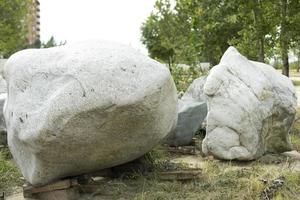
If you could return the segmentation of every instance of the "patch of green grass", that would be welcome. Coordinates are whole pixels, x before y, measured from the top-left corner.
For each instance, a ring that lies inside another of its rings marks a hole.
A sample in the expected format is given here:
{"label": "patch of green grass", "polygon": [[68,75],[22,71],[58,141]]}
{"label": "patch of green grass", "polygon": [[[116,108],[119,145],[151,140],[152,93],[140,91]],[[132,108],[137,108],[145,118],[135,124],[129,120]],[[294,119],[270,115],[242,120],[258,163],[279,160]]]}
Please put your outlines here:
{"label": "patch of green grass", "polygon": [[24,182],[20,179],[21,175],[18,169],[15,165],[10,159],[10,154],[7,148],[1,148],[0,151],[0,191],[6,190],[14,186],[18,186],[23,184],[21,183]]}
{"label": "patch of green grass", "polygon": [[300,136],[297,134],[292,134],[291,137],[291,142],[293,146],[293,149],[298,151],[299,153],[300,149]]}
{"label": "patch of green grass", "polygon": [[287,171],[286,171],[282,173],[283,177],[285,177],[285,182],[283,186],[284,187],[281,187],[275,195],[273,199],[276,200],[285,200],[296,199],[300,199],[300,192],[299,188],[300,182],[300,174],[295,172]]}
{"label": "patch of green grass", "polygon": [[300,115],[300,108],[298,108],[295,122],[294,123],[291,130],[291,141],[294,149],[298,151],[300,151],[300,117],[299,119]]}
{"label": "patch of green grass", "polygon": [[298,80],[292,80],[292,81],[294,85],[295,86],[300,86],[300,81]]}

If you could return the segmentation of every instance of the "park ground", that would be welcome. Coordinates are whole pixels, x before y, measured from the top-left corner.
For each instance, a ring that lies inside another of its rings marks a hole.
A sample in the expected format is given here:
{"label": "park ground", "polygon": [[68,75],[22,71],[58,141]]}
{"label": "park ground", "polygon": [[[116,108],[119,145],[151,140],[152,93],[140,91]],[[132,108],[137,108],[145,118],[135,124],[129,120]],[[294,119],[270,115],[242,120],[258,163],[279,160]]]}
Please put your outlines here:
{"label": "park ground", "polygon": [[[242,162],[217,160],[210,157],[202,157],[200,153],[193,154],[170,151],[170,148],[159,146],[133,164],[114,169],[114,177],[106,177],[100,180],[97,184],[97,189],[92,194],[86,195],[81,199],[96,199],[111,200],[115,199],[158,200],[179,200],[184,199],[215,200],[250,200],[254,199],[295,200],[300,199],[300,161],[299,154],[293,157],[284,155],[267,155],[255,161]],[[22,186],[25,183],[18,169],[11,158],[9,151],[5,146],[0,149],[0,192],[3,191],[8,196],[12,195],[9,199],[22,200]],[[164,180],[163,173],[174,169],[178,171],[191,171],[196,170],[201,171],[198,176],[190,180],[183,181],[173,177],[169,180]],[[299,107],[296,120],[291,131],[291,139],[294,150],[300,152],[300,107]],[[292,80],[300,97],[300,73],[292,72]],[[196,144],[196,152],[199,152],[200,148]],[[201,135],[198,140],[201,142]]]}

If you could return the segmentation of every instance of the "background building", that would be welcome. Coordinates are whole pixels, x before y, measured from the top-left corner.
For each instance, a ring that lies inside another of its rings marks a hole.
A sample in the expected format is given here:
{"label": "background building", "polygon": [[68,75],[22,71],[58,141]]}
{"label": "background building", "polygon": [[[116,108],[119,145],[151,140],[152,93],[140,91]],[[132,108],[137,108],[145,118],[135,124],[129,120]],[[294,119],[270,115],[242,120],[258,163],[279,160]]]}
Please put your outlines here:
{"label": "background building", "polygon": [[28,31],[27,35],[28,45],[34,45],[38,43],[40,43],[40,4],[38,0],[31,0],[30,4],[29,5],[27,20],[27,27]]}

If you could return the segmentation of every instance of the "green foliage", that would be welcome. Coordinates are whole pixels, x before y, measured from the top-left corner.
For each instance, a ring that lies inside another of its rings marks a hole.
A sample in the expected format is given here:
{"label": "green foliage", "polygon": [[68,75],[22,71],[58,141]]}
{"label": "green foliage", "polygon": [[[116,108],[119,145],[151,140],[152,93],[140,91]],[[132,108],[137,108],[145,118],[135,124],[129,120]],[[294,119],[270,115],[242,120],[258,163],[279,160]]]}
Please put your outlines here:
{"label": "green foliage", "polygon": [[28,0],[1,0],[0,3],[0,57],[1,55],[5,58],[9,57],[12,54],[21,49],[25,48],[27,44],[26,37],[26,17],[28,6]]}
{"label": "green foliage", "polygon": [[171,65],[174,54],[174,46],[173,48],[174,40],[174,19],[173,14],[170,10],[170,2],[167,0],[158,0],[155,5],[156,13],[151,13],[151,14],[146,21],[142,26],[141,31],[142,29],[142,43],[145,44],[149,51],[151,57],[162,61]]}
{"label": "green foliage", "polygon": [[273,36],[276,29],[274,18],[275,13],[273,11],[273,1],[269,0],[261,1],[262,0],[244,1],[235,0],[239,5],[236,11],[237,19],[240,23],[242,29],[238,31],[238,37],[232,39],[230,43],[238,48],[241,53],[245,55],[249,58],[253,60],[257,60],[263,62],[265,61],[265,56],[270,57],[272,52],[272,48],[274,45]]}
{"label": "green foliage", "polygon": [[38,39],[32,44],[27,46],[26,48],[41,48],[42,45],[40,40]]}
{"label": "green foliage", "polygon": [[300,81],[298,80],[294,80],[292,81],[294,85],[295,86],[300,86]]}
{"label": "green foliage", "polygon": [[178,92],[184,91],[188,90],[187,89],[193,81],[195,79],[205,74],[200,71],[194,68],[195,67],[190,67],[187,69],[173,65],[171,68],[171,73],[177,88]]}
{"label": "green foliage", "polygon": [[42,43],[41,46],[43,48],[48,48],[57,46],[61,46],[66,44],[66,41],[57,43],[52,35],[49,40],[45,43]]}
{"label": "green foliage", "polygon": [[255,0],[251,1],[237,0],[178,0],[174,1],[168,0],[157,0],[156,5],[154,10],[142,27],[142,40],[148,49],[150,56],[170,64],[187,64],[191,66],[195,66],[200,62],[209,62],[214,65],[217,64],[221,56],[229,45],[234,45],[239,51],[250,59],[265,62],[274,57],[282,59],[283,67],[288,67],[286,63],[287,59],[287,53],[291,47],[300,51],[300,45],[296,45],[300,42],[300,37],[298,33],[300,32],[300,4],[299,0],[279,0],[275,2],[271,0]]}

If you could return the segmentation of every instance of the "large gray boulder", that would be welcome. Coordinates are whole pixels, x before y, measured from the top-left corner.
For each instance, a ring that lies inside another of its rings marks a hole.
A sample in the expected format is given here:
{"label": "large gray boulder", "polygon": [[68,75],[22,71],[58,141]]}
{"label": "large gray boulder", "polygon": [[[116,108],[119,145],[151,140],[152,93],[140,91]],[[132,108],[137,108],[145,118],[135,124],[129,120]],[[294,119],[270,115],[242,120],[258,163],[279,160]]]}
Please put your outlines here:
{"label": "large gray boulder", "polygon": [[187,145],[191,143],[192,139],[202,126],[207,114],[207,110],[206,99],[204,95],[203,89],[207,76],[201,76],[193,81],[192,83],[182,97],[178,102],[178,120],[176,125],[165,140],[165,143],[172,146],[180,146]]}
{"label": "large gray boulder", "polygon": [[202,147],[204,153],[213,155],[218,158],[229,160],[235,159],[240,160],[251,160],[259,157],[266,153],[275,153],[284,152],[291,149],[291,145],[289,135],[290,128],[294,121],[297,107],[297,100],[294,87],[289,78],[280,74],[271,66],[262,63],[249,61],[234,48],[230,47],[223,56],[220,63],[211,70],[204,87],[204,91],[207,97],[208,110],[206,136],[203,142]]}
{"label": "large gray boulder", "polygon": [[32,49],[21,51],[10,57],[5,66],[5,74],[9,90],[7,105],[4,113],[6,121],[8,134],[8,144],[13,156],[27,181],[34,185],[45,184],[60,178],[82,174],[122,164],[137,158],[143,155],[161,141],[171,129],[177,118],[177,100],[175,84],[167,68],[128,46],[108,42],[96,41],[89,41],[76,44],[38,50]]}

